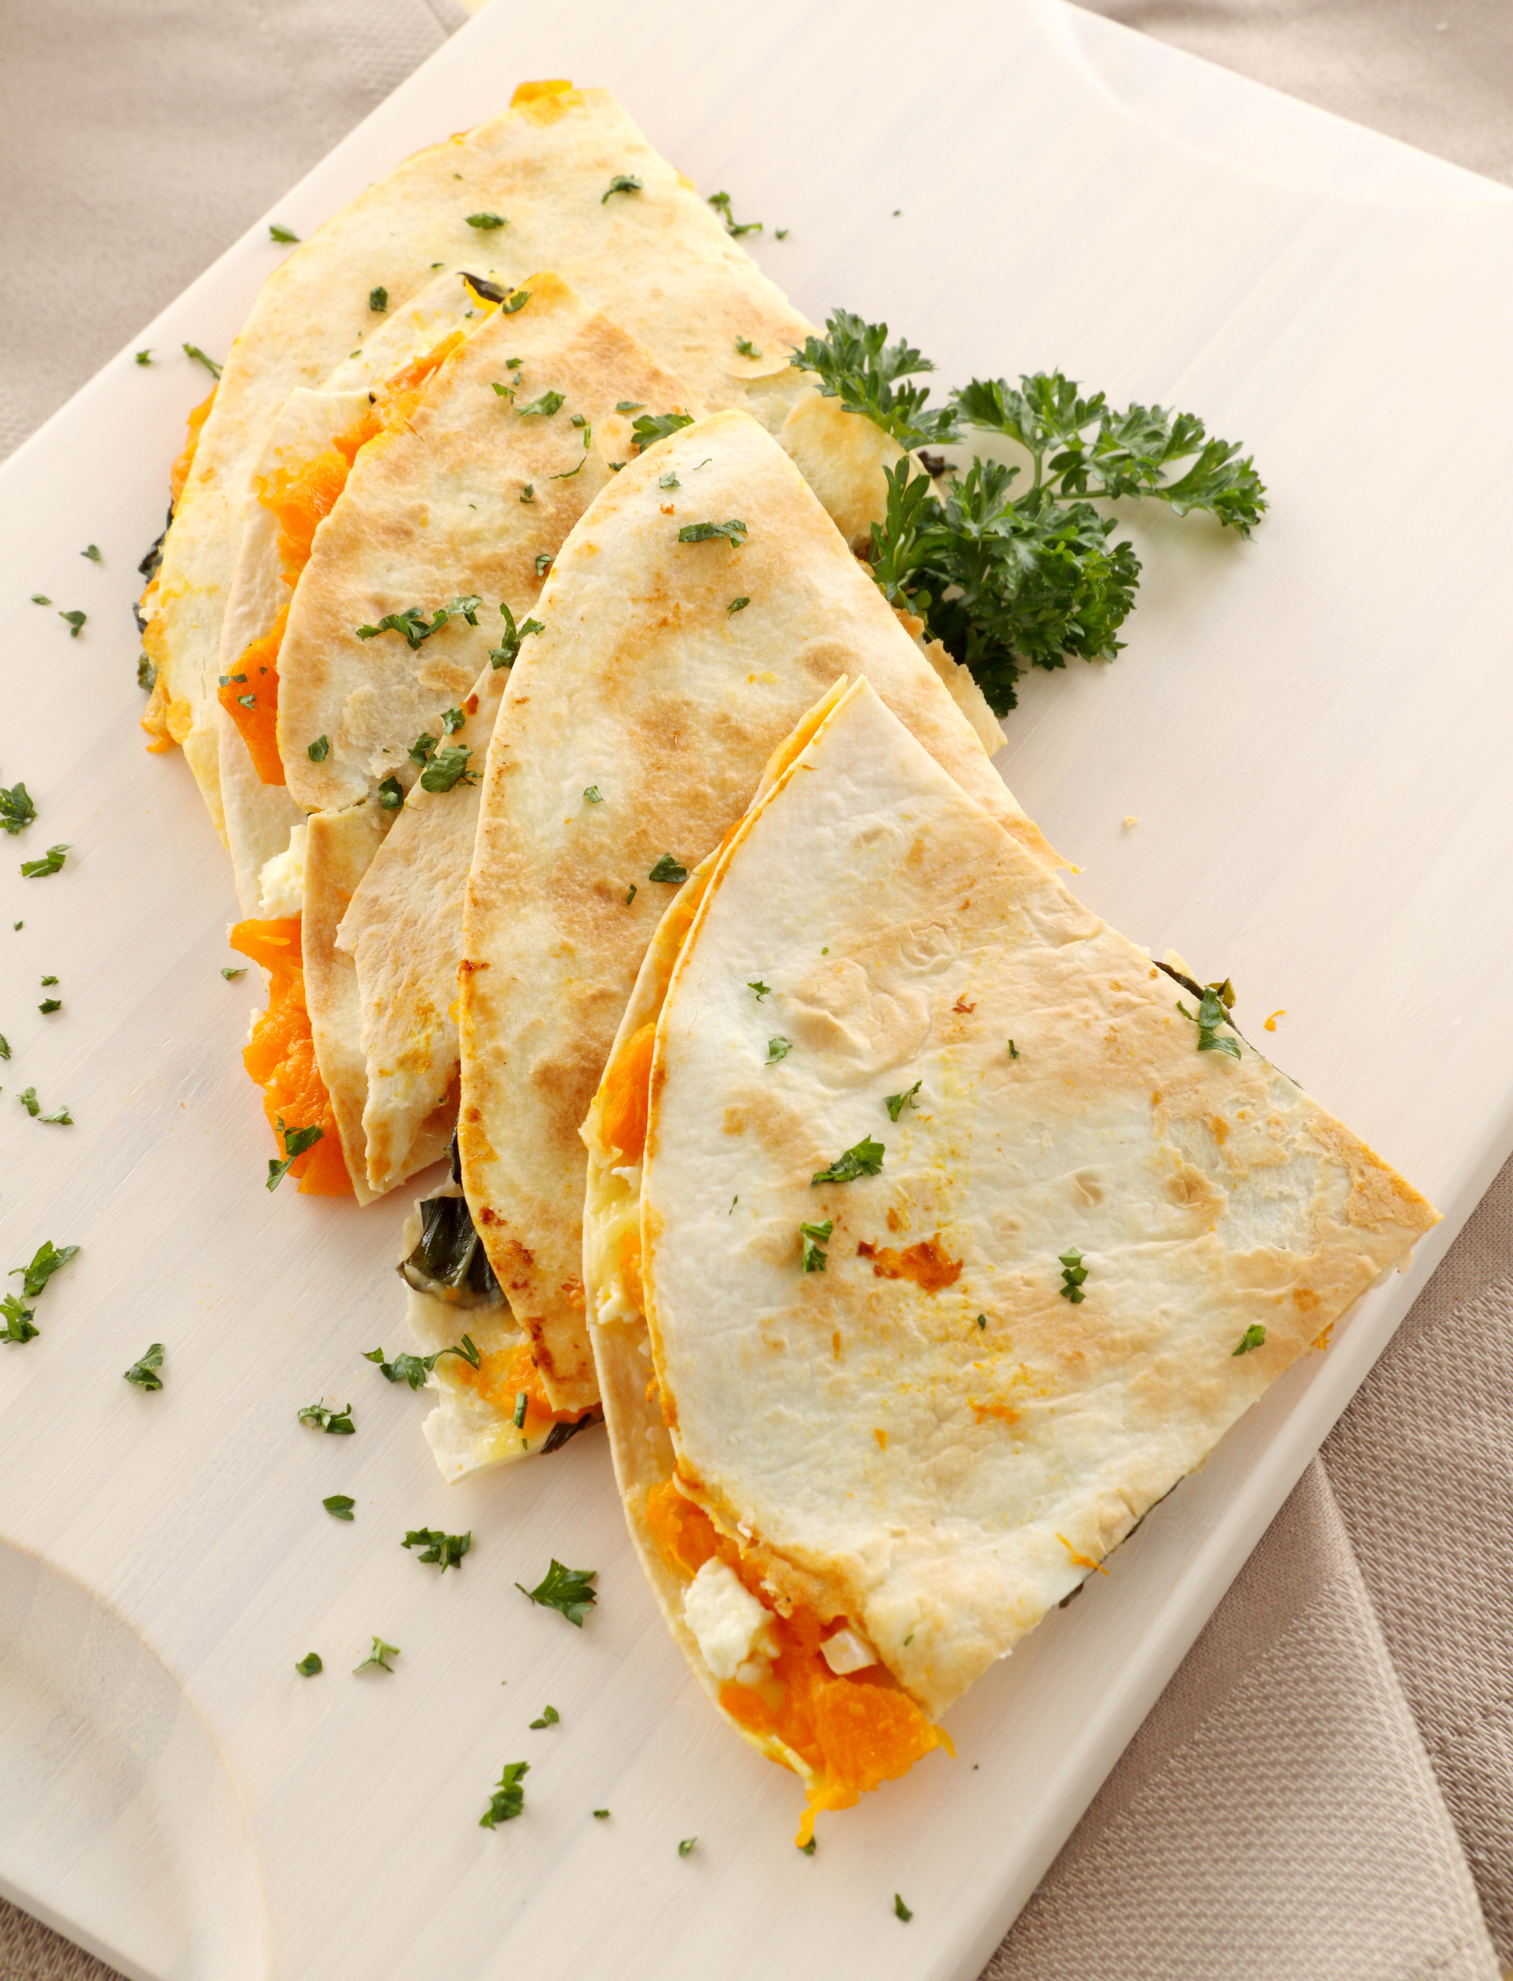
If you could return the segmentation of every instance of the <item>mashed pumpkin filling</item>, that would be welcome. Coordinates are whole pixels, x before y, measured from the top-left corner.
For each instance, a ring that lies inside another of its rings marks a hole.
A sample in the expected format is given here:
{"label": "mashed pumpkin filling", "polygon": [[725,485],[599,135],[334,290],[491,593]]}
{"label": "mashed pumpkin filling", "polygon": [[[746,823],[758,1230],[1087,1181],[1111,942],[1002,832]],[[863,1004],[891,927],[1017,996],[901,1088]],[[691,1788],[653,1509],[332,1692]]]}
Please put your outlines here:
{"label": "mashed pumpkin filling", "polygon": [[811,1842],[817,1813],[853,1806],[862,1794],[906,1773],[920,1758],[940,1745],[951,1751],[949,1740],[879,1662],[838,1674],[826,1658],[824,1647],[852,1633],[844,1616],[826,1621],[798,1603],[785,1615],[773,1610],[763,1596],[758,1568],[669,1477],[646,1495],[645,1519],[668,1571],[689,1587],[710,1560],[722,1561],[767,1612],[763,1628],[777,1653],[741,1666],[739,1675],[720,1684],[717,1701],[730,1718],[774,1759],[804,1775],[809,1798],[795,1840],[801,1848]]}
{"label": "mashed pumpkin filling", "polygon": [[[358,453],[372,439],[407,424],[434,374],[464,342],[464,331],[454,330],[431,350],[392,374],[354,424],[332,438],[331,445],[298,465],[255,478],[258,499],[280,525],[277,545],[283,582],[293,591],[311,558],[316,530],[342,495]],[[230,675],[221,678],[217,699],[242,736],[261,782],[281,786],[286,780],[277,742],[278,660],[290,609],[286,602],[270,628],[247,646]],[[480,297],[484,313],[491,307]]]}
{"label": "mashed pumpkin filling", "polygon": [[333,1107],[319,1070],[305,996],[300,916],[278,919],[241,921],[230,930],[229,945],[269,971],[268,1008],[256,1021],[243,1057],[249,1075],[263,1090],[265,1112],[276,1137],[280,1158],[287,1157],[290,1132],[318,1127],[321,1137],[289,1164],[301,1194],[350,1195],[354,1190],[344,1159]]}
{"label": "mashed pumpkin filling", "polygon": [[[528,1445],[549,1433],[555,1424],[575,1424],[600,1413],[595,1405],[580,1411],[557,1411],[549,1402],[532,1356],[530,1342],[523,1338],[510,1347],[481,1355],[477,1369],[459,1358],[447,1373],[458,1384],[472,1389],[483,1402],[514,1419]],[[520,1397],[525,1399],[524,1412],[520,1412]]]}
{"label": "mashed pumpkin filling", "polygon": [[[160,583],[155,575],[146,587],[138,603],[143,648],[155,671],[154,685],[140,725],[151,739],[146,747],[151,753],[162,753],[181,743],[193,723],[190,703],[170,699],[162,626],[158,611]],[[217,396],[215,387],[188,417],[185,445],[170,470],[170,523],[191,473],[202,429]]]}

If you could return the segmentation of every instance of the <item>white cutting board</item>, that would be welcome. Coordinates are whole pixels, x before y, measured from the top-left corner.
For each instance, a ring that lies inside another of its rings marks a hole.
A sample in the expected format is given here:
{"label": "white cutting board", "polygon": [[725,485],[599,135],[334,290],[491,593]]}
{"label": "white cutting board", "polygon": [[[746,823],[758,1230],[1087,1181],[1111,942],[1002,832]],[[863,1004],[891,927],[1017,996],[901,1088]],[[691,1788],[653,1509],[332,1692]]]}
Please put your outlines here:
{"label": "white cutting board", "polygon": [[[1513,566],[1506,549],[1513,196],[1046,0],[918,10],[876,2],[656,13],[588,0],[547,11],[494,5],[435,57],[270,215],[302,234],[410,149],[497,112],[522,77],[564,75],[614,86],[655,142],[700,184],[791,237],[754,236],[755,254],[813,317],[838,303],[890,321],[938,359],[944,380],[1056,365],[1114,395],[1188,405],[1254,450],[1275,509],[1250,547],[1158,518],[1137,527],[1148,575],[1119,663],[1029,681],[1001,763],[1015,792],[1082,869],[1081,893],[1133,937],[1237,982],[1249,1032],[1447,1212],[1411,1274],[1368,1296],[1329,1352],[1292,1371],[1109,1565],[947,1718],[957,1746],[823,1827],[815,1860],[791,1849],[799,1788],[733,1738],[692,1683],[629,1553],[600,1434],[513,1472],[444,1488],[418,1433],[424,1404],[358,1358],[401,1343],[393,1260],[401,1203],[357,1208],[263,1190],[267,1132],[238,1060],[253,980],[222,982],[231,876],[182,762],[143,754],[128,603],[200,373],[121,356],[0,471],[6,640],[2,777],[26,779],[42,813],[0,881],[4,1265],[50,1239],[84,1248],[37,1304],[42,1338],[0,1355],[0,1888],[135,1976],[476,1981],[517,1974],[635,1977],[974,1977],[1512,1143]],[[134,343],[224,351],[276,251],[260,225]],[[552,1557],[599,1570],[600,1605],[581,1632],[520,1596]],[[474,1552],[444,1579],[399,1547],[409,1525],[472,1529]],[[530,1760],[525,1817],[492,1833],[477,1822],[504,1761]],[[294,1412],[318,1395],[355,1406],[356,1437],[310,1434]],[[119,1375],[155,1338],[167,1342],[166,1390],[146,1396]],[[23,883],[14,866],[59,839],[75,849],[62,876]],[[393,1674],[350,1675],[375,1632],[403,1649]],[[27,1083],[77,1125],[45,1127],[13,1104]],[[60,976],[65,1012],[36,1016],[41,973]],[[80,639],[28,597],[90,612]],[[328,1519],[323,1495],[354,1494],[356,1523]],[[327,1670],[306,1681],[292,1664],[314,1647]]]}

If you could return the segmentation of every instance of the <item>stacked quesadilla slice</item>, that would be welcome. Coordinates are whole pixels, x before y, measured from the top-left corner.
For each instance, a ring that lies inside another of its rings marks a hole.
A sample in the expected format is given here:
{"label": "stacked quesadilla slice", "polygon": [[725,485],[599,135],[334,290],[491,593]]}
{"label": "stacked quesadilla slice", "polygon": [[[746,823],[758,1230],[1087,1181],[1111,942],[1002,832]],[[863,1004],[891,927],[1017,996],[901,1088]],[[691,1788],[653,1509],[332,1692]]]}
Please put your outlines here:
{"label": "stacked quesadilla slice", "polygon": [[820,709],[775,761],[758,801],[664,919],[644,963],[584,1133],[591,1154],[583,1274],[591,1337],[630,1527],[670,1625],[702,1683],[743,1736],[805,1780],[804,1841],[818,1811],[846,1806],[938,1745],[937,1716],[1095,1568],[1226,1430],[1436,1219],[1417,1192],[1235,1033],[1216,994],[1193,994],[1084,907],[919,741],[864,679]]}

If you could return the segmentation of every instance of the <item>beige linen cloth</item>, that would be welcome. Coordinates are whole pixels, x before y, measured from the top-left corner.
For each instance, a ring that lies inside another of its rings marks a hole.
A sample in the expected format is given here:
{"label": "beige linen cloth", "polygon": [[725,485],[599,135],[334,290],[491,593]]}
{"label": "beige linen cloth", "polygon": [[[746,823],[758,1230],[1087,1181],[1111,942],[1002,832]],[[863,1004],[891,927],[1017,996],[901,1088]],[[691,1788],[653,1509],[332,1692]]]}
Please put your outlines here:
{"label": "beige linen cloth", "polygon": [[[1513,1163],[1509,1164],[1241,1575],[988,1968],[983,1981],[1491,1981],[1513,1966]],[[0,456],[9,451],[466,17],[455,0],[0,0],[0,266],[30,273],[0,293]],[[1513,184],[1513,7],[1508,0],[1095,0],[1095,11],[1496,178]],[[112,1981],[112,1971],[0,1901],[0,1981]],[[61,313],[32,307],[47,292],[79,304]]]}

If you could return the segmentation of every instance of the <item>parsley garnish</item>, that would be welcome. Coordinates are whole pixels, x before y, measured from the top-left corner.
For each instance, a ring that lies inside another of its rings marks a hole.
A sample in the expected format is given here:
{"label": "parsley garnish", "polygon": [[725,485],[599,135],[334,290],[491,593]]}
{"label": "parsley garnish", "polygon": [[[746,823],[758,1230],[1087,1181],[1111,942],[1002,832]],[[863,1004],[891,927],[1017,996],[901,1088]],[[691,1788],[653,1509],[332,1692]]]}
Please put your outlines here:
{"label": "parsley garnish", "polygon": [[396,810],[402,808],[405,802],[405,793],[397,778],[391,775],[378,785],[376,795],[381,809]]}
{"label": "parsley garnish", "polygon": [[87,614],[81,610],[59,611],[58,616],[66,621],[70,628],[70,638],[77,638],[87,622]]}
{"label": "parsley garnish", "polygon": [[186,355],[192,360],[204,366],[216,380],[221,379],[223,367],[214,361],[199,347],[185,342],[182,347]]}
{"label": "parsley garnish", "polygon": [[681,486],[680,480],[674,471],[669,471],[659,477],[658,486],[664,490],[675,490]]}
{"label": "parsley garnish", "polygon": [[540,395],[536,400],[517,408],[521,416],[535,416],[550,417],[555,415],[565,402],[565,395],[555,390],[550,390]]}
{"label": "parsley garnish", "polygon": [[350,1495],[336,1494],[323,1498],[322,1503],[323,1507],[333,1518],[349,1522],[353,1521],[355,1501]]}
{"label": "parsley garnish", "polygon": [[35,1310],[24,1306],[19,1298],[13,1294],[7,1294],[0,1301],[0,1314],[3,1318],[4,1325],[0,1327],[0,1339],[15,1344],[22,1344],[37,1337],[40,1332],[33,1323]]}
{"label": "parsley garnish", "polygon": [[137,671],[137,686],[148,693],[156,686],[157,670],[155,665],[144,651],[139,657]]}
{"label": "parsley garnish", "polygon": [[625,400],[616,403],[615,411],[620,414],[626,414],[643,410],[645,402],[633,402]]}
{"label": "parsley garnish", "polygon": [[739,355],[752,359],[760,359],[763,354],[748,337],[740,337],[735,340],[735,348]]}
{"label": "parsley garnish", "polygon": [[153,362],[151,354],[152,347],[148,347],[135,353],[134,362],[141,366],[149,365]]}
{"label": "parsley garnish", "polygon": [[526,482],[518,499],[523,504],[534,504],[534,485]]}
{"label": "parsley garnish", "polygon": [[1252,1324],[1245,1331],[1232,1354],[1237,1357],[1264,1345],[1266,1338],[1266,1330],[1262,1324]]}
{"label": "parsley garnish", "polygon": [[466,224],[477,231],[494,231],[508,224],[504,217],[491,212],[481,212],[466,216]]}
{"label": "parsley garnish", "polygon": [[297,1414],[297,1421],[331,1435],[348,1435],[356,1433],[350,1404],[338,1411],[324,1404],[323,1400],[300,1408]]}
{"label": "parsley garnish", "polygon": [[1074,1247],[1058,1257],[1062,1270],[1063,1285],[1059,1290],[1061,1296],[1074,1304],[1079,1304],[1086,1298],[1081,1288],[1088,1276],[1088,1269],[1083,1265],[1081,1252]]}
{"label": "parsley garnish", "polygon": [[363,1358],[378,1366],[381,1373],[389,1383],[406,1382],[414,1392],[421,1388],[426,1377],[444,1356],[455,1356],[476,1369],[480,1366],[479,1352],[469,1335],[463,1333],[460,1345],[445,1347],[424,1358],[410,1353],[402,1353],[391,1362],[385,1360],[383,1348],[363,1352]]}
{"label": "parsley garnish", "polygon": [[318,1652],[312,1651],[302,1659],[296,1662],[295,1667],[296,1672],[303,1676],[310,1676],[319,1674],[323,1669],[323,1662]]}
{"label": "parsley garnish", "polygon": [[23,1280],[22,1295],[34,1298],[40,1295],[53,1275],[79,1253],[79,1245],[57,1247],[50,1241],[44,1241],[27,1266],[10,1269],[8,1276],[21,1276]]}
{"label": "parsley garnish", "polygon": [[62,1000],[54,997],[43,1000],[39,1005],[38,1010],[45,1015],[50,1014],[62,1009]]}
{"label": "parsley garnish", "polygon": [[728,616],[747,608],[751,601],[749,596],[740,596],[728,602],[726,609]]}
{"label": "parsley garnish", "polygon": [[386,287],[380,285],[373,288],[369,295],[369,308],[372,313],[383,313],[387,311],[389,297]]}
{"label": "parsley garnish", "polygon": [[536,1588],[529,1590],[517,1581],[516,1585],[533,1603],[557,1609],[570,1623],[581,1628],[588,1611],[597,1601],[597,1593],[592,1586],[597,1574],[596,1570],[580,1571],[567,1568],[553,1557],[546,1575]]}
{"label": "parsley garnish", "polygon": [[[644,453],[657,443],[683,428],[694,423],[691,416],[676,410],[662,415],[647,414],[633,422],[632,434],[640,452]],[[661,486],[678,486],[675,481],[669,483],[664,481]]]}
{"label": "parsley garnish", "polygon": [[900,1894],[895,1893],[894,1904],[895,1916],[906,1923],[914,1916],[912,1911],[905,1903]]}
{"label": "parsley garnish", "polygon": [[[817,1838],[812,1835],[807,1843],[799,1847],[801,1854],[811,1857],[815,1855],[817,1848]],[[776,238],[782,238],[781,231]]]}
{"label": "parsley garnish", "polygon": [[852,312],[838,309],[827,318],[825,338],[811,336],[788,360],[792,366],[818,374],[822,395],[839,398],[845,409],[869,418],[906,448],[951,441],[960,438],[954,406],[925,410],[930,388],[916,385],[897,386],[898,379],[935,370],[934,364],[904,339],[887,345],[887,324],[869,324]]}
{"label": "parsley garnish", "polygon": [[731,196],[726,192],[719,192],[708,197],[707,203],[721,215],[727,232],[731,237],[739,237],[753,231],[763,231],[763,223],[738,223],[734,220],[731,205]]}
{"label": "parsley garnish", "polygon": [[986,1330],[987,1324],[987,1317],[985,1313],[979,1313],[976,1317],[976,1324],[980,1330]]}
{"label": "parsley garnish", "polygon": [[463,710],[459,707],[454,707],[443,711],[441,719],[444,733],[453,734],[464,725],[467,718]]}
{"label": "parsley garnish", "polygon": [[57,1125],[74,1125],[69,1111],[66,1105],[59,1107],[53,1111],[45,1114],[41,1112],[41,1104],[37,1099],[34,1087],[29,1087],[18,1096],[19,1103],[25,1107],[30,1116],[45,1123]]}
{"label": "parsley garnish", "polygon": [[270,238],[274,243],[287,244],[298,243],[301,237],[278,223],[271,223],[269,229]]}
{"label": "parsley garnish", "polygon": [[1017,1060],[1020,1056],[1014,1040],[1011,1037],[1007,1042],[1007,1049],[1010,1060]]}
{"label": "parsley garnish", "polygon": [[754,991],[757,1001],[761,1001],[766,996],[770,994],[771,987],[761,980],[748,980],[747,987]]}
{"label": "parsley garnish", "polygon": [[648,880],[655,882],[677,884],[683,883],[688,878],[688,870],[669,853],[664,853],[648,874]]}
{"label": "parsley garnish", "polygon": [[0,828],[14,837],[36,820],[37,815],[35,806],[23,782],[19,782],[9,789],[0,786]]}
{"label": "parsley garnish", "polygon": [[393,1667],[386,1662],[389,1657],[401,1655],[400,1648],[386,1643],[375,1634],[372,1639],[372,1649],[366,1658],[353,1671],[358,1672],[369,1667],[375,1667],[386,1672],[392,1672]]}
{"label": "parsley garnish", "polygon": [[285,1153],[282,1159],[269,1159],[266,1187],[269,1191],[276,1189],[290,1169],[293,1162],[324,1138],[324,1129],[318,1126],[287,1128],[279,1116],[279,1131],[282,1136]]}
{"label": "parsley garnish", "polygon": [[505,621],[505,630],[497,647],[491,650],[489,657],[495,669],[512,666],[518,657],[522,641],[529,636],[544,631],[542,624],[533,618],[527,618],[518,628],[507,602],[501,601],[499,610]]}
{"label": "parsley garnish", "polygon": [[846,1182],[864,1175],[876,1175],[881,1169],[886,1146],[868,1137],[864,1138],[832,1163],[814,1174],[811,1180],[812,1187],[827,1182]]}
{"label": "parsley garnish", "polygon": [[781,1036],[774,1036],[768,1040],[767,1064],[773,1064],[786,1057],[792,1048],[792,1042]]}
{"label": "parsley garnish", "polygon": [[637,884],[632,883],[625,898],[625,905],[630,905],[633,901],[638,890]]}
{"label": "parsley garnish", "polygon": [[538,1730],[560,1723],[560,1715],[554,1707],[549,1704],[544,1707],[541,1716],[529,1723],[531,1730]]}
{"label": "parsley garnish", "polygon": [[529,1401],[529,1393],[526,1389],[517,1392],[512,1422],[517,1429],[523,1429]]}
{"label": "parsley garnish", "polygon": [[585,788],[583,795],[585,800],[592,804],[599,804],[603,802],[602,796],[596,784]]}
{"label": "parsley garnish", "polygon": [[163,1389],[162,1377],[157,1372],[161,1369],[164,1357],[164,1344],[155,1341],[137,1362],[124,1372],[124,1380],[149,1392]]}
{"label": "parsley garnish", "polygon": [[[1231,1024],[1225,1004],[1233,1002],[1233,992],[1226,979],[1225,984],[1211,984],[1204,987],[1198,1013],[1194,1014],[1178,999],[1176,1009],[1198,1027],[1197,1051],[1220,1051],[1238,1060],[1242,1057],[1239,1040],[1231,1034],[1220,1037],[1218,1027]],[[1226,987],[1230,990],[1229,1000],[1222,997]]]}
{"label": "parsley garnish", "polygon": [[[499,307],[501,316],[507,316],[520,312],[529,301],[531,292],[519,288],[502,301]],[[524,361],[517,357],[505,360],[507,367],[518,367]]]}
{"label": "parsley garnish", "polygon": [[681,543],[699,543],[719,537],[728,540],[734,550],[741,548],[747,533],[747,525],[739,519],[731,519],[725,523],[705,522],[681,526],[677,539]]}
{"label": "parsley garnish", "polygon": [[[0,1034],[0,1059],[7,1060],[11,1059],[11,1051],[8,1041]],[[20,924],[15,925],[19,928]]]}
{"label": "parsley garnish", "polygon": [[480,1826],[492,1828],[523,1813],[524,1791],[520,1780],[529,1769],[529,1762],[521,1761],[505,1765],[498,1785],[491,1796],[489,1806],[480,1820]]}
{"label": "parsley garnish", "polygon": [[49,597],[39,594],[35,594],[30,596],[32,602],[44,607],[51,606],[52,601]]}
{"label": "parsley garnish", "polygon": [[402,1544],[406,1549],[417,1548],[422,1550],[418,1557],[421,1562],[439,1565],[442,1574],[449,1567],[460,1567],[461,1560],[470,1551],[472,1538],[471,1531],[458,1535],[449,1535],[442,1531],[424,1528],[417,1530],[408,1530]]}
{"label": "parsley garnish", "polygon": [[492,387],[497,396],[508,399],[513,405],[515,398],[515,391],[513,387],[497,381],[491,381]]}
{"label": "parsley garnish", "polygon": [[680,1858],[686,1858],[693,1850],[698,1840],[697,1836],[690,1836],[680,1841],[677,1847],[677,1852]]}
{"label": "parsley garnish", "polygon": [[310,761],[318,763],[325,761],[329,753],[330,745],[328,736],[323,734],[307,747],[307,755]]}
{"label": "parsley garnish", "polygon": [[897,1123],[905,1106],[917,1106],[916,1098],[923,1081],[918,1079],[911,1088],[905,1092],[885,1097],[884,1104],[891,1120]]}
{"label": "parsley garnish", "polygon": [[437,751],[427,764],[419,780],[423,790],[440,793],[450,791],[460,782],[466,785],[478,783],[478,775],[466,769],[471,752],[467,746],[451,745]]}
{"label": "parsley garnish", "polygon": [[102,562],[101,553],[97,545],[90,543],[80,554],[84,557],[98,564]]}
{"label": "parsley garnish", "polygon": [[477,614],[481,601],[478,596],[468,595],[453,598],[448,604],[437,608],[429,621],[423,608],[414,606],[397,613],[386,615],[375,626],[361,626],[355,629],[357,637],[366,640],[377,636],[386,630],[394,630],[403,634],[412,650],[418,649],[422,642],[440,630],[454,617],[463,617],[469,625],[477,626]]}
{"label": "parsley garnish", "polygon": [[611,1811],[607,1808],[592,1810],[592,1815],[595,1820],[604,1820],[609,1818]]}
{"label": "parsley garnish", "polygon": [[534,560],[537,577],[544,577],[551,568],[553,561],[553,553],[545,552],[538,552]]}
{"label": "parsley garnish", "polygon": [[[774,239],[779,240],[784,240],[788,237],[791,230],[787,228],[775,229]],[[812,1854],[813,1842],[815,1841],[812,1838],[810,1846],[805,1847],[807,1854]]]}
{"label": "parsley garnish", "polygon": [[801,1223],[800,1227],[802,1250],[802,1270],[806,1273],[826,1270],[827,1256],[821,1245],[830,1239],[833,1233],[833,1220],[827,1220],[822,1223]]}
{"label": "parsley garnish", "polygon": [[625,194],[640,192],[643,188],[642,182],[634,176],[617,173],[612,180],[608,188],[601,198],[601,205],[605,204],[612,195]]}
{"label": "parsley garnish", "polygon": [[226,981],[234,981],[246,974],[245,966],[239,967],[224,966],[220,973]]}

